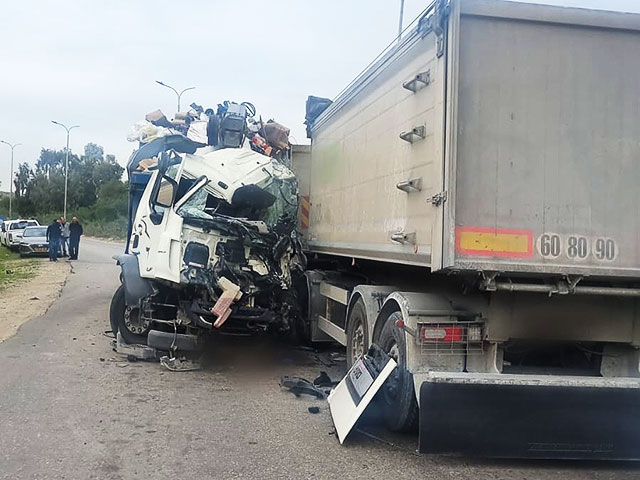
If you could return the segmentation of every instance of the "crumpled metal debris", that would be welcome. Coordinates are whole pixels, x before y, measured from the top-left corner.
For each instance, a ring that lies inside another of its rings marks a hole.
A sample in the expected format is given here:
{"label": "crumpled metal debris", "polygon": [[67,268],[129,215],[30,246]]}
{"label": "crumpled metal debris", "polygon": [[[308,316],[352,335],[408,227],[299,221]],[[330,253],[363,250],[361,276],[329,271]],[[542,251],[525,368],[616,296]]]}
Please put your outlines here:
{"label": "crumpled metal debris", "polygon": [[193,360],[188,359],[185,357],[180,358],[176,357],[162,356],[160,359],[160,364],[169,370],[174,372],[195,371],[200,369],[201,367],[200,363]]}
{"label": "crumpled metal debris", "polygon": [[219,297],[211,311],[217,318],[213,327],[220,328],[231,314],[231,307],[232,303],[238,301],[242,296],[242,292],[240,291],[240,287],[224,277],[218,278],[218,286],[222,289],[223,293]]}
{"label": "crumpled metal debris", "polygon": [[303,393],[320,399],[324,399],[326,397],[325,392],[320,389],[308,380],[300,377],[283,376],[280,382],[280,386],[289,390],[297,397],[300,397]]}

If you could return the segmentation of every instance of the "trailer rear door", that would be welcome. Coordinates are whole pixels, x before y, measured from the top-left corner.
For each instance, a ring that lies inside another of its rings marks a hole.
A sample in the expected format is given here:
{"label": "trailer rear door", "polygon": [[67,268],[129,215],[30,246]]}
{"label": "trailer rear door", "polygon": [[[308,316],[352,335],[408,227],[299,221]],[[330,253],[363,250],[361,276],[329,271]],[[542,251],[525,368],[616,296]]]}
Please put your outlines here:
{"label": "trailer rear door", "polygon": [[450,47],[449,145],[446,162],[448,198],[445,211],[443,267],[455,269],[629,277],[640,277],[640,15],[623,14],[484,0],[462,0],[452,4],[449,35]]}

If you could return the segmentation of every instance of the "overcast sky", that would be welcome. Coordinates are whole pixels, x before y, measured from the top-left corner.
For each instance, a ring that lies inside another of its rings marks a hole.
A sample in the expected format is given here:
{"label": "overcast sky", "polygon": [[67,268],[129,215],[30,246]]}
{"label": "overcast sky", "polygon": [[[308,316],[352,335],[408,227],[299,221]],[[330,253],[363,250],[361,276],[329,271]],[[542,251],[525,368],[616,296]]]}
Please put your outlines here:
{"label": "overcast sky", "polygon": [[[81,127],[72,132],[71,149],[79,153],[87,142],[99,143],[124,165],[135,145],[126,141],[128,128],[150,111],[160,108],[170,117],[175,113],[176,94],[153,82],[159,79],[178,88],[198,87],[183,96],[183,106],[195,102],[207,107],[225,100],[252,101],[265,119],[273,117],[292,129],[293,141],[306,142],[303,123],[305,98],[310,94],[332,98],[395,37],[397,26],[399,0],[275,0],[268,2],[253,0],[193,0],[186,2],[163,0],[33,0],[20,2],[3,2],[0,22],[0,139],[24,144],[15,150],[15,162],[35,162],[41,148],[63,148],[65,141],[65,131],[50,122],[54,120]],[[538,0],[543,3],[640,12],[640,0]],[[0,144],[0,189],[8,192],[10,148]],[[431,0],[405,0],[405,25],[419,14]]]}

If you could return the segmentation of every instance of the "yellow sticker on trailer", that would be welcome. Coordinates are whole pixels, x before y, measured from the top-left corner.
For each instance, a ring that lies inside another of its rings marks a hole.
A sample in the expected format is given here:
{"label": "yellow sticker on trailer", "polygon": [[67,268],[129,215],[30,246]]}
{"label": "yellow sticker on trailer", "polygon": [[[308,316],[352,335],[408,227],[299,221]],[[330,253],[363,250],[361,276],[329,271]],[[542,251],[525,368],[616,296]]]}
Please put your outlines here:
{"label": "yellow sticker on trailer", "polygon": [[533,232],[529,230],[502,229],[483,227],[458,227],[456,230],[456,249],[459,254],[470,256],[498,257],[517,258],[533,257]]}

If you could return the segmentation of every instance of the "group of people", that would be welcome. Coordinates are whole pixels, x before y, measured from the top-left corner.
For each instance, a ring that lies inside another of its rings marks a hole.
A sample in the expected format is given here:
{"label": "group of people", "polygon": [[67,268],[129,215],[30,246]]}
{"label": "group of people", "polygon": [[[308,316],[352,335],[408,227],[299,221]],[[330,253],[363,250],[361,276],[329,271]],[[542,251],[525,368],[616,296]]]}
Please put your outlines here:
{"label": "group of people", "polygon": [[65,217],[56,218],[47,228],[46,236],[49,244],[49,257],[50,261],[56,262],[59,256],[65,257],[68,256],[70,260],[77,260],[79,248],[80,238],[83,233],[83,229],[76,216],[74,216],[70,224],[66,222]]}

